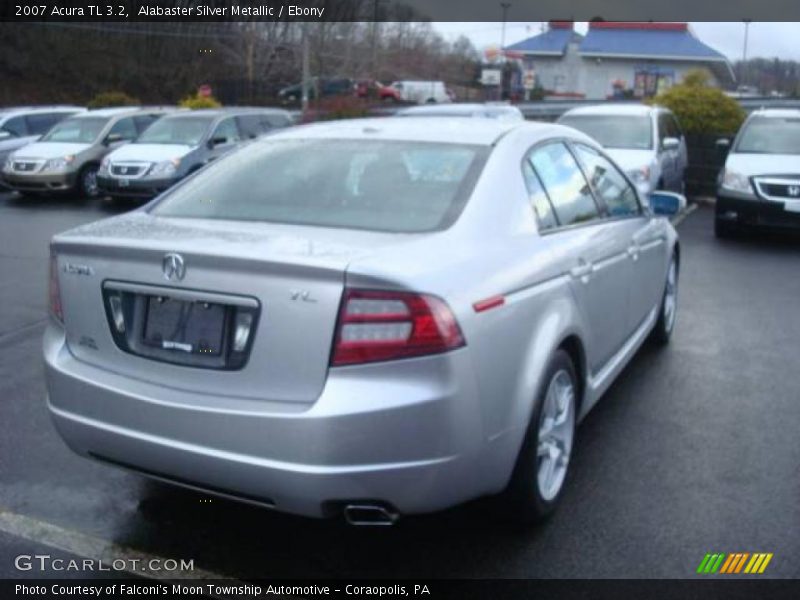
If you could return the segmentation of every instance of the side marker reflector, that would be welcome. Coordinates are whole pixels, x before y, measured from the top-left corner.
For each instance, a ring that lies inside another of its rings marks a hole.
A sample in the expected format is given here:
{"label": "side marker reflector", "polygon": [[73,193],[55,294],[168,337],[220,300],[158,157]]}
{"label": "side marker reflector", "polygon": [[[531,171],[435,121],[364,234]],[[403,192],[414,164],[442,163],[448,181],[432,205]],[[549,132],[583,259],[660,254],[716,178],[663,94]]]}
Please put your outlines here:
{"label": "side marker reflector", "polygon": [[505,299],[503,295],[498,295],[473,303],[473,309],[477,312],[481,312],[504,305]]}

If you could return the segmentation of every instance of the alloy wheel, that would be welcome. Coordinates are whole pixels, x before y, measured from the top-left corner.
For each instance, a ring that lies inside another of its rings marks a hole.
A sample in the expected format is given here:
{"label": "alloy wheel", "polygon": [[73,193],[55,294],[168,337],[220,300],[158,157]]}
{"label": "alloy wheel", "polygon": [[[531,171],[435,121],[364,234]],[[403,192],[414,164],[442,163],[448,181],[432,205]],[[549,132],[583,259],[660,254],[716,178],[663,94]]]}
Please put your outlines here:
{"label": "alloy wheel", "polygon": [[573,380],[566,370],[562,369],[555,373],[548,386],[543,405],[538,435],[537,458],[537,480],[539,492],[544,500],[549,501],[557,496],[564,482],[568,467],[573,444],[575,415],[575,388]]}

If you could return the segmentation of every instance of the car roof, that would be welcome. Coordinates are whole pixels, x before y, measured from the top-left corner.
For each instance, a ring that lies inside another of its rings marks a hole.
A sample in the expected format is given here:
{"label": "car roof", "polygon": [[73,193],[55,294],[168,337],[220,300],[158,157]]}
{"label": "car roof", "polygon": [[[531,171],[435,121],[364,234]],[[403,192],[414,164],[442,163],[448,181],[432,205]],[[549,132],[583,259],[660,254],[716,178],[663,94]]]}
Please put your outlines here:
{"label": "car roof", "polygon": [[103,117],[108,118],[122,116],[127,116],[150,115],[157,114],[170,115],[175,111],[180,110],[171,107],[155,106],[150,107],[121,107],[94,109],[81,113],[75,115],[70,118],[82,118]]}
{"label": "car roof", "polygon": [[6,107],[0,108],[0,118],[4,118],[21,114],[35,114],[45,112],[76,112],[85,111],[86,109],[78,106],[62,105],[53,105],[49,106],[41,105],[36,106],[22,106]]}
{"label": "car roof", "polygon": [[756,116],[770,118],[800,118],[800,109],[778,108],[761,108],[753,111],[752,116]]}
{"label": "car roof", "polygon": [[171,118],[186,118],[196,116],[202,116],[215,118],[219,117],[230,116],[243,115],[255,113],[272,114],[288,115],[292,114],[283,109],[264,107],[238,107],[224,108],[184,110],[168,114],[167,116]]}
{"label": "car roof", "polygon": [[396,114],[405,116],[418,115],[432,115],[436,114],[449,115],[455,115],[459,114],[470,115],[477,113],[490,113],[501,114],[506,113],[521,114],[521,111],[516,107],[504,104],[458,103],[449,103],[441,105],[424,105],[407,108],[401,110]]}
{"label": "car roof", "polygon": [[[476,119],[465,126],[465,120],[460,117],[444,117],[433,119],[426,117],[410,117],[399,119],[385,117],[334,121],[305,125],[288,129],[272,134],[268,139],[368,139],[468,144],[475,145],[491,145],[508,132],[516,127],[523,126],[523,122],[488,119]],[[548,124],[540,123],[532,126],[553,127]]]}
{"label": "car roof", "polygon": [[75,118],[88,118],[100,116],[101,117],[111,117],[126,114],[130,114],[149,113],[154,111],[151,109],[145,109],[141,107],[112,107],[106,108],[93,109],[75,116]]}
{"label": "car roof", "polygon": [[603,115],[626,116],[648,116],[655,112],[664,111],[668,110],[662,107],[631,103],[623,104],[602,104],[577,107],[569,110],[562,116],[585,115]]}

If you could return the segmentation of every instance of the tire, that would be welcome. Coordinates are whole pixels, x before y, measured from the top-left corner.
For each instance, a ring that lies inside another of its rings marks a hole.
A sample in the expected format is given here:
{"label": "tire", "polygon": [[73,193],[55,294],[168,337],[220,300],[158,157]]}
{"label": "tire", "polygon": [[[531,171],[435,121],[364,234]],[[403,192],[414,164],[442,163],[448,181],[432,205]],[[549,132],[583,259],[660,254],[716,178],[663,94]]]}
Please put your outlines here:
{"label": "tire", "polygon": [[667,273],[664,292],[660,307],[659,316],[655,326],[651,333],[651,340],[658,345],[665,345],[670,342],[671,337],[677,317],[678,299],[678,284],[679,268],[676,256],[673,253]]}
{"label": "tire", "polygon": [[560,499],[568,473],[575,435],[576,413],[579,389],[575,368],[567,353],[559,348],[552,357],[544,376],[542,388],[537,396],[531,420],[509,484],[500,499],[503,517],[521,525],[530,525],[540,521],[552,514]]}
{"label": "tire", "polygon": [[715,217],[714,226],[714,235],[719,239],[730,239],[734,237],[736,232],[734,224],[723,220],[718,217]]}
{"label": "tire", "polygon": [[100,191],[97,182],[98,165],[87,165],[80,171],[77,186],[77,190],[82,199],[91,199],[96,198],[100,195]]}

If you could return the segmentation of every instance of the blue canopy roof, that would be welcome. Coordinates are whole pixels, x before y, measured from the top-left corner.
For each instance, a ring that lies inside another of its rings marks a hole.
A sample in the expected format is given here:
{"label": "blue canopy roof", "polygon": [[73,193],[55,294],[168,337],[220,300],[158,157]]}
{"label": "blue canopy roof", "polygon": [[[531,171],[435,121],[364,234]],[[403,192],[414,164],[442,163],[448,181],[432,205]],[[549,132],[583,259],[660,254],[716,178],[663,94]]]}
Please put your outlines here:
{"label": "blue canopy roof", "polygon": [[504,48],[508,51],[522,52],[529,54],[560,55],[564,53],[567,45],[573,37],[581,40],[581,35],[576,33],[570,28],[552,28],[544,33],[529,38]]}
{"label": "blue canopy roof", "polygon": [[600,55],[607,56],[614,55],[635,57],[672,58],[682,58],[700,60],[727,60],[724,56],[695,37],[688,30],[616,29],[590,28],[579,48],[580,53],[586,55]]}
{"label": "blue canopy roof", "polygon": [[705,63],[722,82],[733,82],[735,78],[729,61],[724,55],[703,43],[693,35],[685,23],[618,23],[604,22],[590,24],[588,33],[583,37],[570,27],[551,27],[548,31],[506,47],[505,50],[535,56],[561,56],[565,53],[568,43],[573,40],[579,41],[578,54],[588,57],[613,57],[650,60],[684,60]]}

